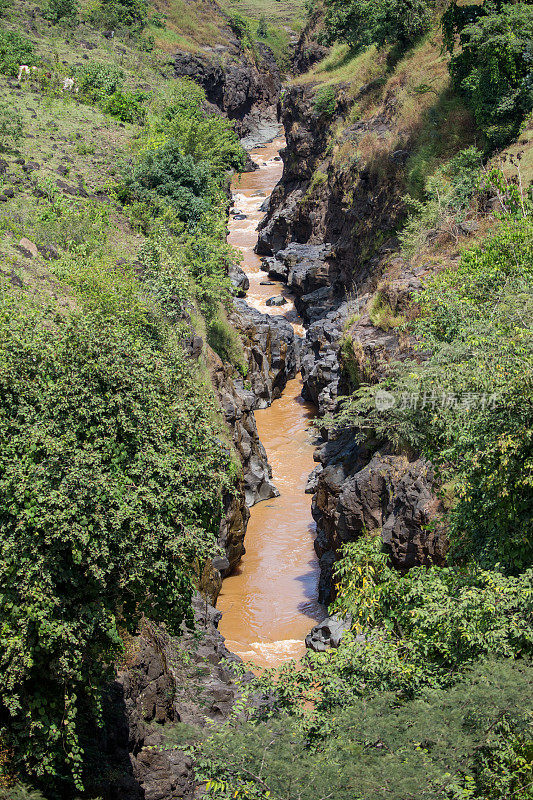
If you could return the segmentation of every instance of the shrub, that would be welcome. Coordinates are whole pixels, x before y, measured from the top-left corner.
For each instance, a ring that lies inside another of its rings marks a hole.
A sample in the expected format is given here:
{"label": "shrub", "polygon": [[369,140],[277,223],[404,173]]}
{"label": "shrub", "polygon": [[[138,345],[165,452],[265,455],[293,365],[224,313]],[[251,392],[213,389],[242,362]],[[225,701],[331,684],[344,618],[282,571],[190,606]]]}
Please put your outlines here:
{"label": "shrub", "polygon": [[111,664],[121,648],[116,619],[133,631],[141,614],[163,622],[176,634],[183,618],[189,616],[194,564],[211,550],[221,511],[221,493],[228,484],[229,457],[216,439],[214,404],[198,384],[171,331],[139,293],[136,278],[110,270],[109,265],[77,259],[62,263],[83,313],[55,318],[4,290],[0,319],[0,444],[0,501],[4,512],[0,521],[1,672],[0,683],[0,737],[15,754],[14,771],[34,776],[52,789],[84,782],[83,739],[99,717],[99,695]]}
{"label": "shrub", "polygon": [[[372,699],[347,697],[342,706],[320,716],[322,728],[317,741],[308,739],[296,716],[281,715],[261,724],[250,722],[238,726],[227,724],[216,731],[197,747],[197,772],[200,779],[209,781],[207,796],[229,800],[236,798],[259,800],[288,798],[302,800],[333,798],[337,800],[442,800],[499,800],[506,798],[529,800],[532,779],[529,701],[528,693],[533,670],[530,662],[516,663],[497,661],[481,665],[459,685],[448,691],[427,691],[418,699],[403,704],[385,690]],[[322,678],[318,673],[313,681],[318,684]]]}
{"label": "shrub", "polygon": [[110,95],[120,90],[124,83],[125,75],[123,71],[114,65],[103,64],[96,62],[90,62],[87,64],[76,67],[74,73],[77,84],[81,92],[96,100],[101,98],[106,95]]}
{"label": "shrub", "polygon": [[125,28],[132,32],[140,32],[145,26],[148,20],[148,4],[147,0],[100,0],[100,4],[92,16],[95,23],[102,27],[106,27],[110,29],[118,29]]}
{"label": "shrub", "polygon": [[228,23],[230,28],[237,38],[242,42],[251,42],[251,30],[249,24],[245,18],[237,13],[229,15]]}
{"label": "shrub", "polygon": [[102,110],[124,122],[143,124],[146,116],[146,111],[143,105],[147,95],[140,93],[135,93],[127,91],[119,90],[108,95],[104,96],[100,103]]}
{"label": "shrub", "polygon": [[78,12],[78,5],[77,0],[48,0],[43,11],[44,15],[54,23],[75,24]]}
{"label": "shrub", "polygon": [[153,26],[160,29],[164,29],[166,26],[166,17],[164,13],[160,11],[154,11],[152,15],[149,19],[149,23]]}
{"label": "shrub", "polygon": [[[454,2],[444,16],[443,21],[448,48],[452,55],[449,66],[455,87],[464,94],[472,108],[477,123],[486,136],[490,148],[500,147],[516,138],[523,119],[533,108],[533,79],[532,74],[533,52],[531,44],[533,37],[533,7],[525,2],[502,5],[496,14],[494,4],[486,2],[481,6],[458,7]],[[455,53],[456,33],[459,33],[459,50]]]}
{"label": "shrub", "polygon": [[317,115],[323,115],[327,117],[333,116],[336,106],[336,90],[332,87],[323,87],[317,91],[314,100],[314,110]]}
{"label": "shrub", "polygon": [[409,47],[421,36],[429,30],[431,21],[432,0],[325,0],[325,11],[326,40],[330,43],[337,41],[345,42],[358,51],[372,44],[382,47],[389,43],[397,45],[402,49]]}
{"label": "shrub", "polygon": [[178,140],[170,139],[158,148],[145,152],[132,169],[125,173],[123,186],[119,193],[126,202],[138,201],[151,203],[156,209],[162,209],[166,203],[172,204],[183,221],[198,221],[202,215],[209,210],[210,169],[207,162],[196,163],[190,155],[183,155]]}
{"label": "shrub", "polygon": [[22,64],[32,65],[34,62],[34,51],[33,44],[28,40],[15,31],[8,31],[0,29],[0,72],[13,76],[17,76],[19,67]]}
{"label": "shrub", "polygon": [[24,128],[22,116],[18,110],[0,101],[0,147],[3,149],[19,142],[22,137]]}

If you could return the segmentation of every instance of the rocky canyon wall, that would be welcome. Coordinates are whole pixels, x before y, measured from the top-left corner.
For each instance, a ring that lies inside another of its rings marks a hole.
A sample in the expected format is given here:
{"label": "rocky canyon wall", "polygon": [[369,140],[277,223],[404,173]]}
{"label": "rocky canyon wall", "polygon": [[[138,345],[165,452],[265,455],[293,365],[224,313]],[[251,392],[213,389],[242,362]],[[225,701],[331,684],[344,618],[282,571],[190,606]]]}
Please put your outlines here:
{"label": "rocky canyon wall", "polygon": [[[286,135],[283,178],[271,197],[268,213],[261,227],[257,251],[264,256],[264,268],[272,278],[285,281],[295,296],[297,307],[308,328],[300,357],[305,397],[317,405],[321,414],[335,415],[342,397],[363,383],[377,383],[386,377],[389,364],[407,357],[411,345],[397,331],[374,323],[371,310],[379,293],[398,314],[407,308],[427,269],[413,268],[400,254],[394,231],[404,216],[405,164],[410,145],[397,149],[387,146],[395,123],[396,105],[394,97],[385,93],[373,116],[351,123],[349,108],[377,90],[372,83],[360,87],[354,99],[341,87],[336,87],[335,112],[329,116],[317,110],[315,85],[294,85],[283,92],[279,108]],[[318,527],[315,548],[321,564],[320,600],[328,604],[334,597],[332,574],[342,543],[357,539],[365,531],[379,531],[394,565],[403,570],[418,564],[444,563],[447,539],[438,524],[441,509],[432,467],[418,458],[418,453],[393,451],[389,442],[360,437],[358,429],[322,428],[315,455],[318,467],[311,473],[307,491],[313,494],[313,514]],[[376,146],[369,155],[346,159],[341,155],[353,151],[370,137]]]}

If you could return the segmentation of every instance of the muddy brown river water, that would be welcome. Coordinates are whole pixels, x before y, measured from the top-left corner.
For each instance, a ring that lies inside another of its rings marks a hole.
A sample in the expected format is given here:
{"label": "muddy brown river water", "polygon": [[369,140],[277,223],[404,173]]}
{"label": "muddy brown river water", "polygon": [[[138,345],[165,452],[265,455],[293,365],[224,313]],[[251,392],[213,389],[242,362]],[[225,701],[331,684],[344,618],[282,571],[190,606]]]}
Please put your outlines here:
{"label": "muddy brown river water", "polygon": [[[324,610],[316,601],[319,570],[313,547],[314,523],[311,514],[311,497],[305,493],[307,478],[314,465],[309,425],[315,409],[301,398],[301,380],[300,376],[288,383],[282,397],[266,409],[255,412],[259,436],[266,449],[280,496],[253,506],[245,540],[246,553],[236,573],[224,580],[217,606],[224,613],[219,627],[228,648],[259,668],[276,666],[289,659],[301,656],[305,650],[303,640],[313,625],[324,616]],[[282,314],[292,323],[297,333],[303,333],[303,327],[285,287],[278,283],[268,286],[260,285],[269,279],[260,268],[262,262],[253,249],[257,239],[256,227],[263,216],[260,207],[281,177],[283,166],[278,154],[285,141],[281,138],[250,152],[260,169],[235,178],[232,187],[235,203],[229,224],[229,242],[243,252],[243,266],[250,280],[247,302],[264,313]],[[285,306],[269,308],[265,301],[276,294],[285,294],[288,302]],[[241,212],[247,219],[235,219],[236,212]]]}

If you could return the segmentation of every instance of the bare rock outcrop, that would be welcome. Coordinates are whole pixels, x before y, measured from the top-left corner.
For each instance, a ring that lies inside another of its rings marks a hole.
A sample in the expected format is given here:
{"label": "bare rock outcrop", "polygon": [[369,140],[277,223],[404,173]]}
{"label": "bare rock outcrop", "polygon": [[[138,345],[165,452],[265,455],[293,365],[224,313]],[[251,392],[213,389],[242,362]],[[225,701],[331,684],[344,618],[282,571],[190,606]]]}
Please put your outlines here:
{"label": "bare rock outcrop", "polygon": [[[232,324],[241,333],[248,366],[246,381],[253,396],[253,409],[265,408],[280,396],[288,380],[294,378],[299,368],[299,341],[290,323],[282,317],[262,313],[247,304],[245,300],[237,299],[234,303],[234,312],[231,317]],[[238,391],[244,391],[244,381],[236,380]]]}
{"label": "bare rock outcrop", "polygon": [[223,638],[216,628],[221,614],[198,595],[193,599],[196,627],[194,631],[184,626],[180,637],[170,636],[163,627],[146,620],[138,635],[128,640],[123,662],[118,666],[116,680],[109,687],[104,710],[106,722],[102,739],[99,743],[100,755],[106,766],[106,777],[101,789],[108,800],[193,800],[197,786],[191,757],[181,748],[177,734],[180,723],[203,728],[210,724],[221,722],[227,717],[240,692],[231,671],[221,660],[240,660],[226,649]]}
{"label": "bare rock outcrop", "polygon": [[208,101],[234,122],[237,132],[241,138],[249,134],[267,117],[274,120],[276,115],[276,106],[281,86],[281,76],[272,51],[264,43],[258,42],[257,47],[258,56],[256,60],[249,58],[236,39],[230,38],[229,46],[222,48],[211,48],[199,54],[193,54],[186,52],[178,52],[174,59],[174,67],[176,76],[190,77],[204,88]]}
{"label": "bare rock outcrop", "polygon": [[339,445],[335,456],[320,473],[313,503],[313,512],[319,530],[315,546],[322,564],[321,600],[328,603],[333,597],[332,572],[341,544],[356,540],[365,533],[379,532],[384,546],[390,555],[392,564],[401,571],[417,565],[443,564],[446,556],[446,541],[438,525],[439,515],[442,510],[436,491],[435,478],[431,465],[421,459],[410,460],[404,455],[383,455],[376,452],[364,467],[355,469],[369,457],[368,448],[359,447],[347,436]]}

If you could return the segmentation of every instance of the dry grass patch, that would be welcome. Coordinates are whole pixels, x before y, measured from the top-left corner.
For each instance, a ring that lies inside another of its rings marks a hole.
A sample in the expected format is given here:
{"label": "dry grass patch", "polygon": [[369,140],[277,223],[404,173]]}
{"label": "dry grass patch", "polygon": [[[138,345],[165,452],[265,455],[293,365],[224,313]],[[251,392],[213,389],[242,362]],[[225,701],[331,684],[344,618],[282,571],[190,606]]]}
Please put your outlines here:
{"label": "dry grass patch", "polygon": [[225,19],[214,4],[207,0],[155,0],[154,7],[166,16],[165,28],[150,28],[149,32],[154,36],[156,46],[166,52],[173,52],[178,48],[193,52],[205,45],[228,44],[228,36]]}

